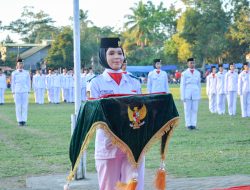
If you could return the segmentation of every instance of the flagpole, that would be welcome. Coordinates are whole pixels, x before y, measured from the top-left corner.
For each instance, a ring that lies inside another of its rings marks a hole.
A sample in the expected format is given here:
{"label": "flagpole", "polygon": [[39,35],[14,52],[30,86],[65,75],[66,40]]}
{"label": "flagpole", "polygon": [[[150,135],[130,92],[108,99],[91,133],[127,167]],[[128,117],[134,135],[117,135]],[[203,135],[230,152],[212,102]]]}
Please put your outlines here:
{"label": "flagpole", "polygon": [[[79,0],[73,0],[73,24],[74,52],[74,89],[75,109],[75,113],[71,118],[72,124],[71,129],[71,133],[72,135],[75,127],[75,125],[77,116],[80,108],[81,102],[80,75],[81,71],[80,66],[81,68],[80,61],[80,25],[79,6]],[[75,179],[84,179],[86,176],[86,152],[84,152],[84,154],[81,160],[79,165],[78,170],[75,175]]]}

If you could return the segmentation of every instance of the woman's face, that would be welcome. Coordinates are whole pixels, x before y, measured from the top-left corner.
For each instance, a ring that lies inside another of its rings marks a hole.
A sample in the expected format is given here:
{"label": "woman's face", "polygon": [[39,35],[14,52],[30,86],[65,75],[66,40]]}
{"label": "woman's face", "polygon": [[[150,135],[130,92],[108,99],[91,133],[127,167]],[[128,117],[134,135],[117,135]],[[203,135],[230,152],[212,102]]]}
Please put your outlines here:
{"label": "woman's face", "polygon": [[111,69],[116,70],[122,69],[121,68],[122,64],[124,60],[124,56],[121,48],[108,48],[107,53],[106,51],[106,56],[107,62]]}

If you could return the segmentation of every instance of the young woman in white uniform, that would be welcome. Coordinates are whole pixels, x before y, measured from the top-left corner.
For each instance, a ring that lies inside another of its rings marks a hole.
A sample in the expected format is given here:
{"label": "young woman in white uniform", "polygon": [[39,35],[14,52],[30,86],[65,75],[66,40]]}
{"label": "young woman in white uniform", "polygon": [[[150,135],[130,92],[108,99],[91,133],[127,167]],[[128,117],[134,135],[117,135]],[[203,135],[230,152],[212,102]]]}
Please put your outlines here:
{"label": "young woman in white uniform", "polygon": [[[100,75],[94,78],[90,82],[90,94],[91,98],[98,98],[106,94],[140,94],[141,90],[139,81],[128,74],[122,73],[121,67],[124,60],[124,53],[122,48],[118,44],[119,38],[101,38],[101,46],[99,50],[99,61],[101,65],[105,68],[104,72]],[[144,159],[139,167],[138,171],[135,171],[129,162],[125,153],[115,146],[112,145],[111,141],[105,133],[103,129],[97,129],[96,135],[95,146],[95,151],[96,167],[98,176],[99,188],[101,190],[114,190],[117,182],[120,181],[126,183],[132,178],[134,173],[138,173],[138,178],[137,190],[143,190],[144,178]]]}

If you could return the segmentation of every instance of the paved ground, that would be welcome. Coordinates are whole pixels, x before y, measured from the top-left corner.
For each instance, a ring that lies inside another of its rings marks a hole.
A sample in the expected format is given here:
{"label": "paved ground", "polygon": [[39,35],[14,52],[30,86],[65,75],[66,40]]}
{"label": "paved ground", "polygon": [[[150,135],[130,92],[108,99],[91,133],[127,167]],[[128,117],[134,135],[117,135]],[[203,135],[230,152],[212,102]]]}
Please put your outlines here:
{"label": "paved ground", "polygon": [[[224,188],[233,186],[250,185],[250,175],[235,175],[233,176],[214,177],[196,178],[176,178],[169,176],[167,178],[167,190],[211,190],[214,188]],[[10,188],[2,189],[0,185],[0,190],[62,190],[64,185],[66,181],[66,175],[52,175],[48,176],[44,176],[30,177],[26,179],[26,187],[13,189]],[[95,173],[87,173],[87,179],[74,181],[70,185],[70,190],[98,190],[97,177]],[[145,174],[145,190],[154,190],[152,183],[154,176],[154,171],[148,169]]]}
{"label": "paved ground", "polygon": [[[167,178],[167,190],[211,190],[217,188],[225,188],[235,186],[250,185],[250,175],[235,175],[233,176],[214,177],[194,178],[176,178],[169,176]],[[66,174],[64,175],[56,175],[29,177],[25,180],[25,179],[12,178],[6,181],[0,179],[0,190],[63,190],[63,187],[66,182]],[[96,173],[87,173],[87,179],[82,180],[74,181],[70,183],[70,190],[98,190],[97,178]],[[145,175],[145,190],[155,190],[152,183],[155,174],[153,170],[146,170]],[[23,185],[16,186],[17,181]]]}

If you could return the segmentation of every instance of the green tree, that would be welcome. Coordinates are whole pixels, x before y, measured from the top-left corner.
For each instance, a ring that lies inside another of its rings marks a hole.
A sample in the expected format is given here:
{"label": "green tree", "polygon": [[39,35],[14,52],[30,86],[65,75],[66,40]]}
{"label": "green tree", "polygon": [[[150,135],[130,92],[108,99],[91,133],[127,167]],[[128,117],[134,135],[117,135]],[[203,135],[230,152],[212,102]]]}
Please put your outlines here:
{"label": "green tree", "polygon": [[229,22],[229,18],[222,6],[222,2],[219,0],[210,1],[192,0],[188,1],[188,0],[184,2],[188,5],[186,12],[182,15],[185,19],[183,30],[180,34],[180,37],[184,38],[191,46],[193,55],[198,61],[197,62],[203,64],[211,62],[221,62],[222,60],[221,58],[224,52],[227,48],[227,44],[225,38],[226,33],[228,30]]}
{"label": "green tree", "polygon": [[[135,60],[131,63],[140,64],[151,64],[153,58],[163,56],[163,49],[164,41],[169,37],[175,32],[176,24],[176,16],[178,12],[171,6],[169,10],[163,7],[163,2],[156,6],[150,1],[145,4],[141,1],[134,5],[136,6],[131,8],[132,14],[130,15],[126,15],[127,21],[124,26],[125,29],[122,34],[125,40],[124,43],[124,48],[126,51],[128,60]],[[148,48],[144,51],[148,53],[144,55],[143,51],[146,47]],[[139,50],[138,47],[141,49],[143,50]],[[140,56],[142,54],[145,56]]]}
{"label": "green tree", "polygon": [[71,28],[69,27],[64,27],[60,33],[55,38],[53,43],[52,44],[47,57],[46,60],[48,63],[48,67],[53,68],[59,68],[61,67],[72,68],[74,64],[73,63],[73,32]]}
{"label": "green tree", "polygon": [[22,13],[21,14],[21,18],[11,22],[9,25],[2,27],[6,30],[9,30],[13,32],[17,33],[21,35],[24,42],[33,43],[39,43],[44,39],[52,39],[54,34],[55,35],[58,31],[58,29],[52,25],[55,22],[49,16],[49,15],[42,11],[40,11],[36,13],[31,10],[35,7],[31,7],[25,6]]}
{"label": "green tree", "polygon": [[232,23],[229,29],[229,31],[227,37],[228,41],[230,42],[228,50],[228,55],[232,62],[233,61],[237,61],[244,62],[245,60],[245,56],[250,50],[250,4],[248,0],[232,0],[230,1],[232,9],[230,10]]}

